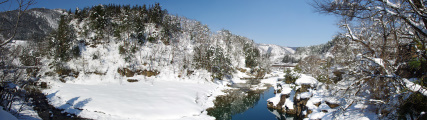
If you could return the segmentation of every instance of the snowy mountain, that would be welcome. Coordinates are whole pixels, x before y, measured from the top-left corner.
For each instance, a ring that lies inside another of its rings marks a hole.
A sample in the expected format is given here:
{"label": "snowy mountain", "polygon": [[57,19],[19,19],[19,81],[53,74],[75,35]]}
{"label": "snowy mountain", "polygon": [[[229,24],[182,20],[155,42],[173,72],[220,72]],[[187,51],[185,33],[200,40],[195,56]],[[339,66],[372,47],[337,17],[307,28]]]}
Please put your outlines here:
{"label": "snowy mountain", "polygon": [[330,53],[327,52],[330,52],[332,47],[335,45],[335,41],[331,40],[324,44],[308,46],[304,47],[299,47],[295,49],[294,56],[295,57],[302,59],[308,56],[313,55],[317,55],[323,57]]}
{"label": "snowy mountain", "polygon": [[272,63],[280,63],[285,56],[286,55],[293,55],[295,52],[295,50],[289,47],[285,47],[277,45],[271,44],[265,44],[259,43],[261,44],[257,44],[258,48],[259,48],[261,53],[263,54],[267,54],[270,58]]}
{"label": "snowy mountain", "polygon": [[[29,40],[40,39],[49,34],[55,29],[57,29],[59,19],[61,15],[65,14],[63,10],[57,9],[53,10],[42,8],[32,8],[34,9],[30,9],[26,12],[20,17],[20,21],[18,25],[17,33],[15,39],[22,40]],[[13,21],[17,20],[17,12],[19,11],[9,11],[5,12],[1,12],[0,15],[0,23],[2,23],[1,27],[2,31],[0,33],[0,37],[7,38],[9,37],[11,32],[8,28],[12,28],[12,26],[16,23]]]}

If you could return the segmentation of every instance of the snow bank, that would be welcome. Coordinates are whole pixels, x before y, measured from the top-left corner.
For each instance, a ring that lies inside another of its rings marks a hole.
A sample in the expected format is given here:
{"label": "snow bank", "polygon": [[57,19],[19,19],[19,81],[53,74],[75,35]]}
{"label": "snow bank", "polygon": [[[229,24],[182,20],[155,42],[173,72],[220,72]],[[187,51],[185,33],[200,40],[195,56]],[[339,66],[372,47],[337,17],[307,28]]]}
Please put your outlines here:
{"label": "snow bank", "polygon": [[403,82],[404,82],[406,87],[412,91],[417,91],[419,92],[425,96],[427,96],[427,90],[425,89],[420,85],[416,84],[412,82],[407,79],[403,78]]}
{"label": "snow bank", "polygon": [[67,112],[76,114],[83,117],[93,119],[176,119],[184,118],[187,119],[197,118],[212,119],[212,117],[206,115],[203,111],[207,108],[212,106],[213,97],[216,96],[214,92],[222,92],[217,90],[219,88],[217,84],[206,84],[208,83],[201,84],[184,82],[159,80],[152,82],[143,82],[119,84],[111,84],[105,83],[94,85],[77,84],[67,83],[56,83],[49,89],[42,91],[47,95],[50,102],[53,106],[63,109]]}
{"label": "snow bank", "polygon": [[302,93],[297,95],[297,98],[306,99],[306,98],[310,98],[312,96],[311,92],[304,92]]}
{"label": "snow bank", "polygon": [[315,78],[304,74],[301,74],[301,77],[294,82],[298,85],[304,85],[302,84],[306,85],[317,86],[318,82]]}
{"label": "snow bank", "polygon": [[291,88],[289,84],[282,84],[283,89],[282,87],[281,91],[282,89],[281,93],[276,94],[274,97],[268,99],[267,102],[271,102],[275,105],[277,105],[280,101],[281,95],[287,95],[291,97],[286,98],[286,100],[284,106],[281,107],[285,107],[285,106],[289,108],[290,109],[294,109],[294,104],[293,100],[294,101],[295,91]]}
{"label": "snow bank", "polygon": [[[308,115],[308,119],[322,119],[328,120],[333,119],[346,120],[350,119],[351,120],[362,120],[377,119],[378,115],[371,111],[367,109],[369,105],[367,105],[363,102],[365,98],[362,96],[357,97],[352,99],[353,100],[344,100],[334,94],[336,92],[334,92],[329,89],[324,88],[326,87],[320,87],[316,90],[310,90],[310,93],[312,93],[312,97],[308,100],[306,105],[308,109],[312,111],[312,113]],[[329,107],[328,103],[326,102],[340,105],[340,106],[333,108]],[[337,86],[342,86],[342,84],[337,84]],[[304,92],[300,95],[303,96]],[[344,111],[341,109],[346,108]],[[352,101],[357,100],[354,102]]]}
{"label": "snow bank", "polygon": [[[16,100],[12,105],[12,111],[16,112],[17,111],[22,110],[19,112],[19,116],[17,116],[18,119],[23,120],[41,120],[41,119],[38,114],[37,111],[34,110],[32,105],[23,101],[24,100]],[[2,119],[0,118],[0,120],[4,120]]]}
{"label": "snow bank", "polygon": [[0,119],[3,120],[19,120],[17,118],[8,112],[4,111],[2,106],[0,106]]}
{"label": "snow bank", "polygon": [[275,96],[273,97],[268,99],[268,100],[266,101],[271,102],[275,105],[277,105],[280,101],[280,96],[283,94],[275,94]]}

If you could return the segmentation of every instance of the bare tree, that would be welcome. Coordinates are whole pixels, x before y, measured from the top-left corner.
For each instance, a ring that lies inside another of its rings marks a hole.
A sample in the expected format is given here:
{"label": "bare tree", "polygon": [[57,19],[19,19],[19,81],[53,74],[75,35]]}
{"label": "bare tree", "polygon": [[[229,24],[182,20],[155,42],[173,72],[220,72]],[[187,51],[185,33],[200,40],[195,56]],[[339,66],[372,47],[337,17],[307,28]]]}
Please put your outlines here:
{"label": "bare tree", "polygon": [[[390,36],[394,34],[394,37],[402,37],[407,34],[414,42],[421,42],[422,46],[418,48],[421,56],[427,59],[426,49],[425,51],[427,32],[427,19],[426,2],[421,0],[392,0],[394,1],[386,0],[333,0],[335,1],[327,0],[313,0],[312,5],[321,13],[335,14],[336,15],[342,16],[344,21],[350,21],[355,19],[362,20],[367,20],[372,21],[376,24],[380,24],[383,28],[383,38],[385,39]],[[395,39],[399,42],[405,42],[406,39]],[[400,34],[400,36],[395,34]],[[412,39],[413,38],[418,38],[416,39]]]}
{"label": "bare tree", "polygon": [[[1,60],[0,64],[0,68],[4,72],[0,74],[1,78],[0,91],[0,100],[1,106],[5,106],[6,110],[11,111],[12,105],[16,100],[16,98],[21,98],[23,101],[21,107],[28,102],[26,91],[20,88],[25,87],[28,83],[28,81],[23,81],[23,76],[26,75],[24,70],[29,67],[25,63],[22,65],[22,61],[26,61],[30,58],[24,58],[21,60],[21,64],[14,64],[13,61],[17,59],[21,56],[28,55],[28,53],[24,55],[24,52],[29,52],[24,50],[23,46],[19,45],[12,47],[7,46],[14,39],[20,26],[19,25],[21,18],[27,10],[31,5],[35,4],[35,0],[15,0],[17,1],[9,0],[4,0],[0,1],[0,5],[5,6],[10,6],[7,8],[2,8],[4,11],[9,10],[17,10],[16,17],[17,18],[13,18],[12,22],[6,22],[0,23],[0,32],[6,33],[10,37],[4,38],[6,36],[0,37],[0,56]],[[18,113],[22,110],[16,110],[16,114],[20,114]],[[17,9],[9,9],[15,7]],[[14,87],[19,86],[21,87]]]}

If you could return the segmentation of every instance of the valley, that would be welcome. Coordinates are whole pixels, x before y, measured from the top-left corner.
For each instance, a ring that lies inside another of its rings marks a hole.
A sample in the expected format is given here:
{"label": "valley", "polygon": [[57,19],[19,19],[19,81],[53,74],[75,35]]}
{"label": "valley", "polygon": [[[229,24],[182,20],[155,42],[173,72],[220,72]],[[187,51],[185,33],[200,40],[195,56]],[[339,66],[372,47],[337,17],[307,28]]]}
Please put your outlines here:
{"label": "valley", "polygon": [[[318,11],[345,16],[340,23],[343,30],[326,43],[302,47],[288,47],[271,44],[258,43],[247,37],[235,34],[229,30],[223,29],[214,31],[207,25],[199,21],[172,14],[158,3],[137,5],[102,4],[72,10],[39,8],[5,11],[0,13],[0,70],[0,97],[0,119],[23,119],[27,120],[50,119],[72,119],[155,120],[159,119],[184,120],[276,119],[280,120],[287,119],[305,120],[332,119],[425,119],[427,110],[426,65],[426,23],[419,19],[425,19],[423,3],[377,1],[365,3],[370,7],[362,7],[372,11],[379,10],[368,19],[364,17],[368,14],[351,14],[345,9],[339,9],[333,12],[324,7],[359,7],[360,2],[339,1],[323,2],[313,5]],[[422,15],[407,15],[406,9],[412,9]]]}

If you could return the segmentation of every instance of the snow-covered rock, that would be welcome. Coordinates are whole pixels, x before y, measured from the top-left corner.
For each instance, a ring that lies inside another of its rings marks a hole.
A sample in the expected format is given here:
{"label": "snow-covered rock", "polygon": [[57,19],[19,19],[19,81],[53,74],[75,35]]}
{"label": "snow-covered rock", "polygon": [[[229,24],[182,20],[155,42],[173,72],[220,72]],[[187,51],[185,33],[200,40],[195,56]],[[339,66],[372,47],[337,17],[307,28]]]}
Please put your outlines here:
{"label": "snow-covered rock", "polygon": [[313,77],[309,76],[310,75],[301,74],[300,78],[299,78],[294,82],[298,85],[311,85],[312,87],[317,86],[318,82],[318,80]]}

